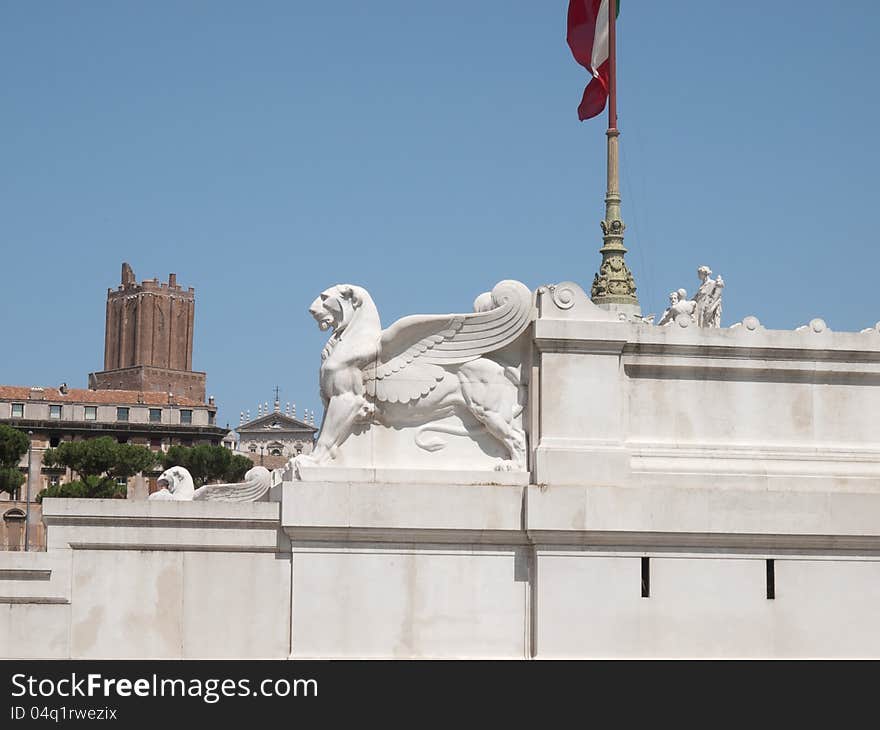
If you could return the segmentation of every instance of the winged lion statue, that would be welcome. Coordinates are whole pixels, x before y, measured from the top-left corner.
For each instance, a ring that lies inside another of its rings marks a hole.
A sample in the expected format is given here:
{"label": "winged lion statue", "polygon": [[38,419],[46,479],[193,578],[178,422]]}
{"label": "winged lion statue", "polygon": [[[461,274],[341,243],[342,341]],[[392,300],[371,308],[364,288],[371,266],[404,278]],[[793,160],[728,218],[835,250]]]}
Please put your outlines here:
{"label": "winged lion statue", "polygon": [[196,489],[190,472],[183,466],[173,466],[162,473],[157,480],[159,490],[149,495],[148,500],[153,501],[216,501],[249,502],[261,500],[271,487],[271,473],[264,466],[255,466],[246,473],[244,482],[225,484],[209,484]]}
{"label": "winged lion statue", "polygon": [[433,451],[444,447],[442,439],[426,436],[427,431],[468,436],[466,428],[435,422],[453,414],[473,417],[505,449],[508,456],[496,469],[526,469],[526,433],[516,420],[522,411],[520,366],[506,365],[486,356],[514,342],[531,324],[533,308],[533,293],[519,281],[504,280],[474,301],[474,313],[406,316],[383,330],[377,308],[366,288],[350,284],[339,284],[324,290],[308,308],[321,330],[333,330],[321,354],[320,393],[325,408],[321,429],[313,452],[292,458],[292,467],[329,464],[350,435],[375,423],[393,427],[418,426],[415,441],[420,448]]}

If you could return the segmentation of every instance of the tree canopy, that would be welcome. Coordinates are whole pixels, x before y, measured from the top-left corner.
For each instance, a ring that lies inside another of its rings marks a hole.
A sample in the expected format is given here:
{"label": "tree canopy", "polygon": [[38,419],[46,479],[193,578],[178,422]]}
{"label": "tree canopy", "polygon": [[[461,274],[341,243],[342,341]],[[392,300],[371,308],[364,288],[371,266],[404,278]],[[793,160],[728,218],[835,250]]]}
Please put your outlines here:
{"label": "tree canopy", "polygon": [[212,482],[237,482],[242,481],[246,472],[254,466],[251,460],[241,454],[235,454],[225,447],[201,444],[193,447],[186,447],[178,445],[171,446],[168,451],[161,456],[163,467],[182,466],[190,472],[196,487]]}
{"label": "tree canopy", "polygon": [[113,437],[106,436],[82,441],[65,442],[54,448],[47,449],[43,458],[44,465],[66,467],[76,472],[80,480],[45,489],[37,496],[40,500],[44,497],[125,497],[126,486],[117,484],[117,479],[126,479],[140,472],[148,470],[156,465],[157,456],[145,446],[118,443]]}
{"label": "tree canopy", "polygon": [[126,479],[138,473],[152,469],[157,463],[166,469],[172,466],[182,466],[190,472],[197,487],[210,482],[239,482],[253,465],[250,459],[221,446],[202,444],[192,447],[173,445],[166,453],[155,454],[146,447],[129,444],[121,444],[111,437],[101,437],[80,441],[67,442],[46,450],[43,460],[45,467],[66,467],[76,472],[79,480],[43,489],[38,496],[39,501],[45,497],[96,498],[125,497],[127,487],[117,484],[117,479]]}
{"label": "tree canopy", "polygon": [[11,495],[25,482],[25,476],[20,470],[18,465],[21,458],[29,449],[29,440],[26,434],[19,430],[12,427],[0,424],[0,491],[7,492]]}

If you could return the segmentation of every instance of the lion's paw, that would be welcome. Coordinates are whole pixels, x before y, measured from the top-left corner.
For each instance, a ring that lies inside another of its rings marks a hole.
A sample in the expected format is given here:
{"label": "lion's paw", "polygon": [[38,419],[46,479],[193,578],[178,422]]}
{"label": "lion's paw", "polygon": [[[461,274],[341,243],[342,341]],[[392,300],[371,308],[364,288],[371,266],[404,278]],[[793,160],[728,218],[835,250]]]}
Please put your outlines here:
{"label": "lion's paw", "polygon": [[494,468],[495,471],[513,471],[518,469],[519,467],[516,463],[511,460],[503,460],[496,464]]}
{"label": "lion's paw", "polygon": [[302,467],[316,466],[315,459],[308,455],[304,454],[299,454],[290,460],[290,465],[296,478],[302,479],[301,470]]}
{"label": "lion's paw", "polygon": [[368,401],[365,401],[359,408],[356,418],[359,421],[363,421],[367,422],[372,420],[374,417],[376,412],[376,408],[375,404]]}

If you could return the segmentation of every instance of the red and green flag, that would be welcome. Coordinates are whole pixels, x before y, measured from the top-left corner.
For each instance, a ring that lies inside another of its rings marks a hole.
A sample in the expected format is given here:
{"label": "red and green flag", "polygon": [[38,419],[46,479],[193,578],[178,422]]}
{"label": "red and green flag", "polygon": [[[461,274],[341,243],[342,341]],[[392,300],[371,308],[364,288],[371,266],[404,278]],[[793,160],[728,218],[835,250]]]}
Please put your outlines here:
{"label": "red and green flag", "polygon": [[593,77],[586,87],[577,112],[581,121],[597,116],[606,106],[610,85],[609,40],[609,3],[615,2],[615,18],[619,13],[619,0],[570,0],[568,12],[567,33],[567,42],[576,61],[587,69]]}

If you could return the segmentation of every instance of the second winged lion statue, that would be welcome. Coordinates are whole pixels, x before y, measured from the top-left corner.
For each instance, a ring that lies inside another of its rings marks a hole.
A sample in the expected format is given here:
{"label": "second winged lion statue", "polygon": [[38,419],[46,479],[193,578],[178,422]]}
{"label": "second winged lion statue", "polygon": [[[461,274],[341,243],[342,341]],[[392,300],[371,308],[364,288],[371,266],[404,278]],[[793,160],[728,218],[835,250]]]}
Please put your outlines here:
{"label": "second winged lion statue", "polygon": [[345,283],[328,288],[315,299],[309,310],[321,329],[333,331],[321,354],[320,391],[325,410],[320,433],[313,452],[293,458],[293,468],[331,463],[339,448],[351,434],[374,422],[393,427],[417,426],[416,445],[431,452],[444,446],[442,439],[424,437],[427,431],[467,436],[465,428],[436,423],[449,415],[470,416],[503,446],[509,458],[498,464],[497,469],[526,469],[526,436],[517,419],[523,410],[520,394],[520,366],[506,365],[485,356],[514,342],[527,328],[532,318],[532,292],[522,283],[507,279],[476,299],[473,313],[406,316],[383,330],[377,308],[368,292],[362,287]]}

